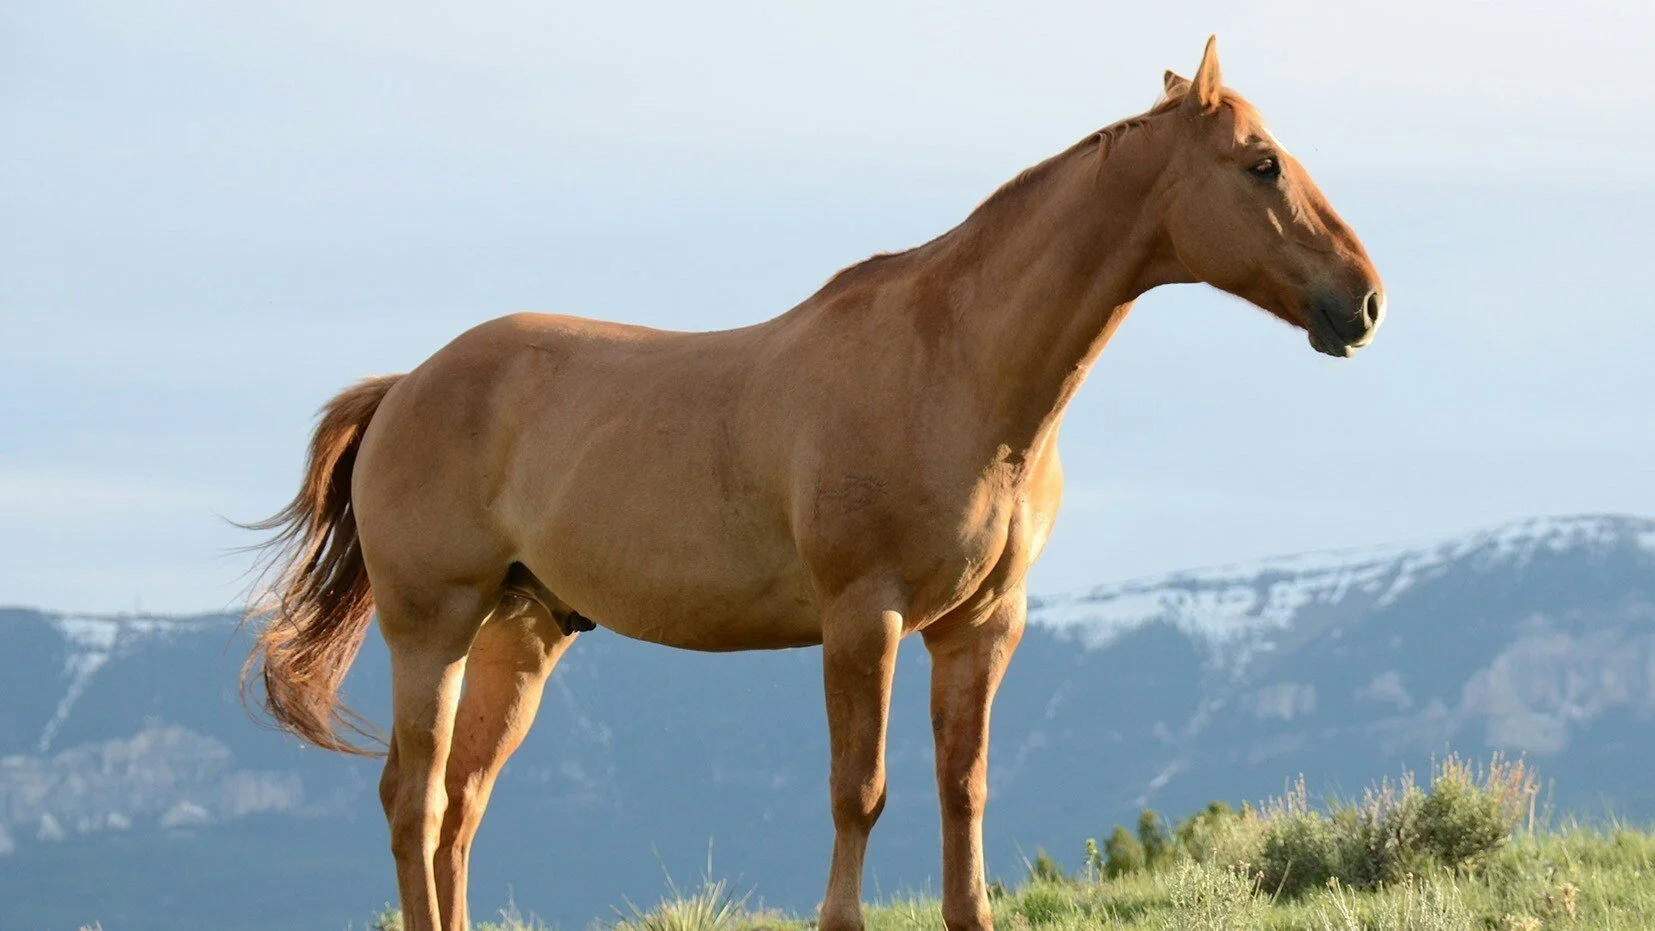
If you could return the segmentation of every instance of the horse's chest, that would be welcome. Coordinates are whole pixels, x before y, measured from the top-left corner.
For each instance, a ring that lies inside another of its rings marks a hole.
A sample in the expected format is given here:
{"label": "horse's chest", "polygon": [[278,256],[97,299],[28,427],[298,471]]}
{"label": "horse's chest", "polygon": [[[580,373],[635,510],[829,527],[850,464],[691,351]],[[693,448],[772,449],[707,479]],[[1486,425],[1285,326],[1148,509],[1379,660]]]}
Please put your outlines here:
{"label": "horse's chest", "polygon": [[1043,544],[1055,504],[1055,464],[1037,463],[1035,467],[998,461],[982,469],[939,469],[914,475],[826,470],[816,476],[795,519],[802,562],[818,591],[839,592],[871,578],[900,582],[907,595],[908,629],[918,629],[947,616],[984,610],[1020,585]]}
{"label": "horse's chest", "polygon": [[918,627],[947,616],[978,615],[1000,601],[1007,593],[1020,586],[1039,548],[1038,519],[1030,510],[1028,501],[1019,495],[1008,500],[1005,505],[977,521],[964,525],[955,545],[943,548],[928,579],[917,586],[914,625]]}

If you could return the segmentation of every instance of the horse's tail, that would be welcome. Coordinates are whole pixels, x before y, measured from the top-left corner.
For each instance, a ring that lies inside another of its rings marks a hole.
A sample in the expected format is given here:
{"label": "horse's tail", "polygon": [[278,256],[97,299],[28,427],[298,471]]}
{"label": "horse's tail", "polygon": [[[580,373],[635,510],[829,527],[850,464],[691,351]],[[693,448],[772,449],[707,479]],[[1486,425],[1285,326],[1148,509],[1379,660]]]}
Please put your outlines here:
{"label": "horse's tail", "polygon": [[262,684],[262,707],[278,727],[324,749],[370,756],[376,752],[356,744],[348,736],[377,739],[370,725],[339,701],[339,688],[362,643],[374,609],[373,595],[363,560],[351,498],[352,474],[364,432],[387,393],[404,376],[394,375],[366,379],[338,394],[323,409],[309,447],[304,483],[292,501],[272,517],[246,527],[276,533],[260,547],[267,559],[248,617],[266,619],[240,675],[244,698],[254,678]]}

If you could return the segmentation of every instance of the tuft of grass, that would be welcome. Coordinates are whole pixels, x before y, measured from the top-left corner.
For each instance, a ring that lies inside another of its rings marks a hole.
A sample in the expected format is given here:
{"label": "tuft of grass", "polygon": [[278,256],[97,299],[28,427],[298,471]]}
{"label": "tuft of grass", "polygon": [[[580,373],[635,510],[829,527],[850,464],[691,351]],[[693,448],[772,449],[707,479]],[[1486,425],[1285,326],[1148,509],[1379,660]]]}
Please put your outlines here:
{"label": "tuft of grass", "polygon": [[1035,927],[1043,927],[1057,924],[1074,915],[1080,910],[1070,885],[1066,882],[1037,878],[1020,890],[1013,900],[1013,911]]}
{"label": "tuft of grass", "polygon": [[1159,931],[1230,931],[1258,926],[1266,905],[1256,894],[1256,883],[1235,869],[1224,869],[1191,861],[1183,864],[1172,879],[1167,894],[1171,909],[1159,918]]}
{"label": "tuft of grass", "polygon": [[1481,931],[1485,926],[1466,903],[1461,889],[1453,882],[1419,883],[1410,878],[1385,895],[1362,901],[1361,894],[1348,889],[1334,880],[1329,883],[1327,895],[1318,908],[1319,931]]}
{"label": "tuft of grass", "polygon": [[[520,912],[513,898],[508,898],[508,904],[499,911],[499,920],[478,922],[472,925],[474,931],[550,931],[549,926],[532,914],[525,915]],[[368,931],[404,931],[403,917],[399,909],[388,903],[370,918],[367,927]]]}
{"label": "tuft of grass", "polygon": [[726,880],[705,879],[699,889],[682,891],[668,876],[669,893],[653,908],[646,910],[628,901],[626,913],[617,909],[618,920],[602,925],[608,931],[730,931],[754,926],[746,907],[751,893],[735,896]]}
{"label": "tuft of grass", "polygon": [[513,897],[508,897],[508,904],[498,912],[499,920],[480,922],[473,925],[473,931],[550,931],[550,927],[532,913],[525,915],[521,913]]}

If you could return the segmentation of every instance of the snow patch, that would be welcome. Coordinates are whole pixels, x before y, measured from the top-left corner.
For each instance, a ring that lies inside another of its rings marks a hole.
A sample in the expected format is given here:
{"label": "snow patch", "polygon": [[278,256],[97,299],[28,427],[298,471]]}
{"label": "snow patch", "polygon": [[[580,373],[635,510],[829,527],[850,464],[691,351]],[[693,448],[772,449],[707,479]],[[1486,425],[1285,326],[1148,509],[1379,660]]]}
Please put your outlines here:
{"label": "snow patch", "polygon": [[1639,547],[1649,553],[1655,554],[1655,529],[1651,529],[1637,534],[1636,540]]}
{"label": "snow patch", "polygon": [[120,630],[120,622],[106,618],[80,617],[64,617],[54,620],[54,625],[59,631],[72,645],[89,651],[107,653],[113,649],[118,638]]}
{"label": "snow patch", "polygon": [[1230,654],[1234,664],[1244,665],[1254,652],[1265,648],[1264,633],[1290,627],[1310,605],[1339,605],[1354,597],[1383,608],[1416,587],[1439,578],[1458,566],[1480,571],[1528,565],[1537,555],[1632,545],[1655,554],[1655,520],[1615,516],[1528,518],[1448,540],[1296,554],[1239,564],[1173,573],[1100,586],[1085,592],[1030,600],[1030,620],[1074,633],[1090,648],[1102,648],[1125,633],[1156,622],[1169,624]]}
{"label": "snow patch", "polygon": [[120,618],[69,616],[57,618],[51,621],[70,647],[63,674],[70,682],[37,742],[37,753],[47,753],[74,705],[84,693],[93,677],[114,656],[116,648],[139,639],[169,634],[191,626],[189,622],[153,617]]}
{"label": "snow patch", "polygon": [[41,816],[37,833],[36,839],[43,842],[61,842],[67,838],[67,833],[58,821],[51,814],[47,813]]}

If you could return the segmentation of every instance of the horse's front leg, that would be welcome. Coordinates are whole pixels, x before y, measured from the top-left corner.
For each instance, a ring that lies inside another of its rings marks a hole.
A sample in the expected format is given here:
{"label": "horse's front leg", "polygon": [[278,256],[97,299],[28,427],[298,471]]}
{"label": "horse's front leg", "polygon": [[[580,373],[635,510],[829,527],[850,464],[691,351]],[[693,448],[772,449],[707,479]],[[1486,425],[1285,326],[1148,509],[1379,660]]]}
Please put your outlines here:
{"label": "horse's front leg", "polygon": [[1009,592],[985,622],[978,626],[954,626],[926,631],[924,635],[932,660],[932,718],[943,837],[943,918],[946,931],[990,931],[993,924],[986,892],[982,846],[982,821],[986,800],[990,710],[994,694],[1025,627],[1026,597],[1021,587]]}
{"label": "horse's front leg", "polygon": [[824,679],[831,748],[830,786],[835,838],[830,874],[819,920],[820,931],[862,931],[861,907],[862,870],[868,837],[886,799],[885,745],[890,694],[903,615],[887,599],[847,592],[823,616]]}

